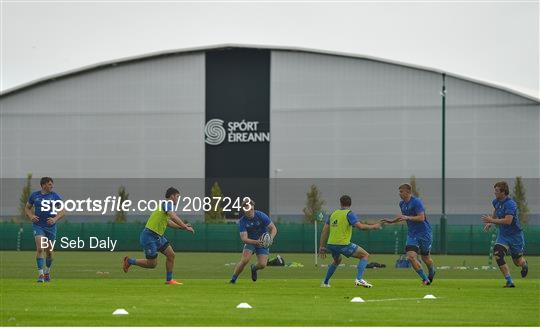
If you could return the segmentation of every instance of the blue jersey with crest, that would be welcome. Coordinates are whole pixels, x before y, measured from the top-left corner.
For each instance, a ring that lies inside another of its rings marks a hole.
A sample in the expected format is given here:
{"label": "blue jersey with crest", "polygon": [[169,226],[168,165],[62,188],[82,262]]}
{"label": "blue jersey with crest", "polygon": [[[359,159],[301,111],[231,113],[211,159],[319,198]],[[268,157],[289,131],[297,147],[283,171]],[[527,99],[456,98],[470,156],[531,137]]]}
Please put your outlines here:
{"label": "blue jersey with crest", "polygon": [[520,224],[518,213],[517,204],[512,198],[508,197],[502,200],[495,199],[491,202],[495,210],[495,214],[498,219],[503,219],[507,215],[512,215],[512,221],[510,225],[500,224],[496,225],[498,226],[500,235],[507,237],[519,234],[522,230]]}
{"label": "blue jersey with crest", "polygon": [[[52,205],[51,201],[56,200],[61,200],[61,197],[56,192],[52,191],[46,194],[42,194],[41,189],[40,191],[36,191],[31,194],[27,202],[34,207],[34,211],[35,215],[39,217],[39,221],[33,224],[45,227],[50,227],[52,226],[47,224],[47,219],[56,215],[51,213],[52,211]],[[43,205],[44,201],[49,201],[49,211],[44,210]]]}
{"label": "blue jersey with crest", "polygon": [[[418,216],[421,212],[425,214],[425,210],[421,200],[413,196],[408,202],[403,201],[405,200],[400,201],[399,206],[403,215],[410,216]],[[415,221],[407,220],[408,231],[408,235],[413,237],[427,235],[431,235],[432,231],[431,227],[428,221],[426,216],[424,221],[419,222]]]}
{"label": "blue jersey with crest", "polygon": [[269,217],[264,213],[255,209],[254,217],[250,219],[243,215],[238,222],[239,226],[239,232],[243,232],[246,231],[249,239],[258,240],[264,233],[268,232],[268,225],[272,223]]}

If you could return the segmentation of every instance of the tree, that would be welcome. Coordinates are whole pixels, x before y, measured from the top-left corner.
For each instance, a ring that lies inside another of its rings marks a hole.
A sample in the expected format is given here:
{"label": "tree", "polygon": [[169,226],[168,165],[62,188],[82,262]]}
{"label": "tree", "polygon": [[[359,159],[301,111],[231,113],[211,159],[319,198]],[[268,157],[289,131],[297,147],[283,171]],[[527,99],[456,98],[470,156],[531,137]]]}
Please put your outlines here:
{"label": "tree", "polygon": [[418,187],[417,188],[416,178],[413,174],[410,179],[410,184],[412,189],[412,193],[414,197],[420,197],[420,191]]}
{"label": "tree", "polygon": [[222,198],[223,194],[221,189],[217,181],[212,185],[210,193],[211,193],[210,197],[212,198],[211,205],[211,209],[205,212],[205,223],[220,223],[224,221],[225,217],[220,203],[220,199],[217,199],[217,197]]}
{"label": "tree", "polygon": [[[127,213],[121,209],[117,211],[116,211],[114,223],[125,223],[127,220]],[[119,187],[118,192],[118,201],[122,203],[123,202],[128,199],[129,195],[129,193],[127,193],[126,189],[123,185]],[[119,207],[122,208],[122,206]]]}
{"label": "tree", "polygon": [[18,222],[24,222],[28,220],[25,212],[25,208],[31,193],[31,185],[32,173],[28,173],[27,176],[25,185],[22,190],[19,203],[19,215],[17,219]]}
{"label": "tree", "polygon": [[315,215],[322,212],[322,208],[325,203],[325,201],[321,199],[321,195],[319,190],[315,185],[311,185],[309,190],[307,194],[306,206],[303,210],[305,223],[306,222],[314,223],[313,222],[315,219]]}
{"label": "tree", "polygon": [[521,224],[526,225],[528,220],[528,215],[529,211],[526,198],[526,190],[523,184],[522,177],[517,176],[515,180],[515,185],[513,191],[512,197],[517,204],[519,216]]}

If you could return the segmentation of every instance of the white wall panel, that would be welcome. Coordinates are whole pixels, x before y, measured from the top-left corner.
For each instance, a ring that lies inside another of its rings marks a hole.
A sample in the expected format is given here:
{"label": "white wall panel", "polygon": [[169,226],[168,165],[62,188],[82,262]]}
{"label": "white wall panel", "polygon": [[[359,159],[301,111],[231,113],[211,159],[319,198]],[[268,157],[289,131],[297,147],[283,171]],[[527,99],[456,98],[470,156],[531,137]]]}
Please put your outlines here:
{"label": "white wall panel", "polygon": [[[280,177],[327,178],[350,178],[405,177],[412,175],[429,178],[439,175],[441,162],[440,89],[441,77],[434,73],[367,60],[297,52],[272,51],[271,136],[271,170],[281,169]],[[309,156],[301,156],[311,149]]]}
{"label": "white wall panel", "polygon": [[204,53],[197,53],[155,58],[108,67],[73,75],[27,89],[4,97],[0,100],[1,129],[2,145],[1,150],[2,178],[24,177],[30,172],[37,176],[45,175],[60,178],[110,178],[114,177],[139,178],[159,177],[170,178],[204,178],[204,147],[203,132],[205,112],[204,89]]}

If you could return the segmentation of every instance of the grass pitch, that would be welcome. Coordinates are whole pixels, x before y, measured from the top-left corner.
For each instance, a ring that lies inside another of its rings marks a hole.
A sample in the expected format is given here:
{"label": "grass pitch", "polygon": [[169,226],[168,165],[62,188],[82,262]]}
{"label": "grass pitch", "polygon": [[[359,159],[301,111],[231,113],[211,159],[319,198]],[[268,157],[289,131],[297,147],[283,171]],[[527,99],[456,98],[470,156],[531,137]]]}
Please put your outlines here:
{"label": "grass pitch", "polygon": [[[397,269],[393,267],[396,255],[371,255],[371,261],[386,263],[387,269],[366,269],[365,278],[375,285],[373,289],[353,287],[356,260],[346,259],[331,281],[332,288],[319,288],[327,268],[313,266],[313,254],[282,254],[286,261],[303,263],[304,267],[271,267],[259,272],[259,281],[252,283],[248,270],[243,273],[235,286],[227,283],[240,254],[224,253],[176,253],[175,278],[184,281],[184,286],[164,286],[164,258],[160,256],[160,263],[156,269],[151,270],[132,267],[128,274],[122,273],[120,263],[124,254],[107,252],[57,252],[53,266],[51,283],[36,284],[35,252],[0,252],[1,293],[0,326],[7,326],[207,326],[399,326],[540,326],[540,257],[529,257],[530,273],[526,279],[520,278],[518,268],[511,268],[517,289],[503,289],[504,280],[499,271],[480,269],[488,261],[486,256],[433,256],[437,266],[451,266],[446,270],[438,270],[435,284],[423,287],[412,269]],[[112,311],[122,307],[130,313],[126,316],[113,316]],[[240,302],[248,302],[253,309],[235,309]],[[350,303],[352,297],[362,297],[366,303]],[[432,300],[421,299],[425,294],[434,294],[438,299]],[[125,255],[141,255],[140,251]],[[454,267],[469,267],[469,269],[454,269]]]}

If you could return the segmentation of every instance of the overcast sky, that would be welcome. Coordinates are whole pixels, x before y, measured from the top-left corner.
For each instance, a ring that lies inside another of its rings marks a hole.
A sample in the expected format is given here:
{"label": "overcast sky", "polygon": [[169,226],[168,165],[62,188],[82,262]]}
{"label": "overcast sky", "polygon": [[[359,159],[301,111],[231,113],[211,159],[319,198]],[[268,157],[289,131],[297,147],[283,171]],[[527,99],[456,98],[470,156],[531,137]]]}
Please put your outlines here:
{"label": "overcast sky", "polygon": [[114,2],[91,2],[1,1],[1,90],[6,90],[42,77],[101,62],[159,51],[227,43],[235,43],[302,47],[367,55],[435,68],[503,85],[539,98],[539,1],[519,2],[404,2],[287,2],[163,2],[159,3],[118,1]]}

